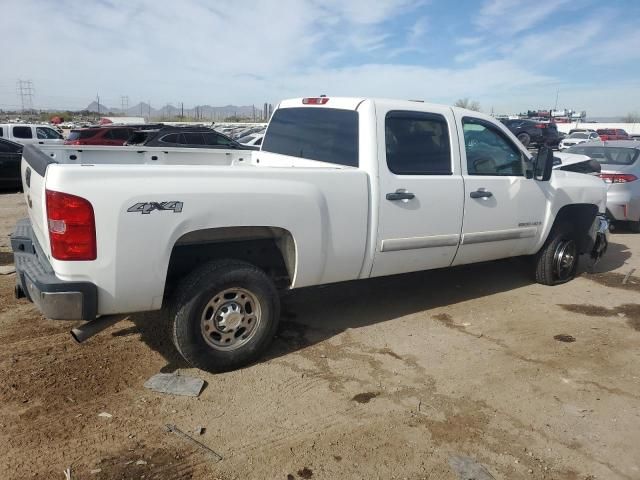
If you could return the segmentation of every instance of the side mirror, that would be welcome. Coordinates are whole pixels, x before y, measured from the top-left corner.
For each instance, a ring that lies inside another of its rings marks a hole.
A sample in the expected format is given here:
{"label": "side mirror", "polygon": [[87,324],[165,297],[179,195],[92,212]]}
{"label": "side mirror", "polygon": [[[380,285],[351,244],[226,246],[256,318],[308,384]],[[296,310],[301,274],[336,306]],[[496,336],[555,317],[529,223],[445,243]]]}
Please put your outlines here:
{"label": "side mirror", "polygon": [[534,165],[534,178],[539,181],[549,181],[551,177],[552,170],[553,164],[553,153],[552,149],[545,145],[540,147],[537,154]]}

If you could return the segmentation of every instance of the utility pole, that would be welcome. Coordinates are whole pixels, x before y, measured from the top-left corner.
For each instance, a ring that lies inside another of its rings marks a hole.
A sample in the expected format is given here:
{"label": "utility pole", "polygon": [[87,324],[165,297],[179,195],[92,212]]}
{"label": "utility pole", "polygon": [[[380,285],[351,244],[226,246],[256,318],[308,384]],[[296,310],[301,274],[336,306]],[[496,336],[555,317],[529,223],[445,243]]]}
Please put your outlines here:
{"label": "utility pole", "polygon": [[182,101],[181,103],[181,120],[185,119],[184,118],[184,105]]}
{"label": "utility pole", "polygon": [[555,104],[554,112],[556,109],[557,111],[558,105],[559,89],[557,89]]}
{"label": "utility pole", "polygon": [[148,118],[150,122],[151,116],[151,107],[150,100],[148,100]]}
{"label": "utility pole", "polygon": [[33,106],[32,99],[34,93],[33,89],[32,80],[17,80],[17,92],[21,102],[21,107],[23,114],[26,106],[26,110],[32,110]]}
{"label": "utility pole", "polygon": [[96,98],[97,98],[98,110],[98,118],[100,115],[100,100],[99,93],[97,93]]}

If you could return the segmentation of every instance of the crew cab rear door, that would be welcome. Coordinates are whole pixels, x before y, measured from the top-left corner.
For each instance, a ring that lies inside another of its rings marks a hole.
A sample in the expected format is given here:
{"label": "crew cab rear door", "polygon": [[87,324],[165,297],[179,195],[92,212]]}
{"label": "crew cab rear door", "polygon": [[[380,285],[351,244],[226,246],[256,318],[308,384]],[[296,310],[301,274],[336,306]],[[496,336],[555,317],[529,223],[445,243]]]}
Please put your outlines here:
{"label": "crew cab rear door", "polygon": [[378,212],[378,233],[371,276],[380,276],[448,266],[452,263],[459,242],[463,211],[463,183],[460,168],[460,157],[457,132],[451,110],[445,107],[417,104],[415,110],[405,110],[394,108],[393,102],[376,102],[378,163],[379,167]]}
{"label": "crew cab rear door", "polygon": [[464,198],[465,205],[461,244],[453,264],[463,264],[529,254],[533,253],[545,218],[545,212],[548,204],[542,182],[526,177],[526,154],[503,128],[490,119],[465,115],[459,120],[458,129],[463,135],[463,164],[465,191]]}

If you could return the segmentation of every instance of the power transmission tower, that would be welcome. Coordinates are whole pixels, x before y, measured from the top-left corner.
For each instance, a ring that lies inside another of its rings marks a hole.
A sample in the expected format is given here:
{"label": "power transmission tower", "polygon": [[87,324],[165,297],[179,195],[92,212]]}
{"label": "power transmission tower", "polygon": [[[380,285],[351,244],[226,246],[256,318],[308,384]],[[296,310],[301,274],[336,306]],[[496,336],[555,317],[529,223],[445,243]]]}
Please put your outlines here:
{"label": "power transmission tower", "polygon": [[34,91],[33,86],[31,80],[17,80],[17,92],[21,102],[21,109],[24,114],[25,109],[29,111],[33,109],[33,97]]}
{"label": "power transmission tower", "polygon": [[121,96],[121,100],[122,110],[125,114],[128,109],[129,105],[129,97],[127,96]]}

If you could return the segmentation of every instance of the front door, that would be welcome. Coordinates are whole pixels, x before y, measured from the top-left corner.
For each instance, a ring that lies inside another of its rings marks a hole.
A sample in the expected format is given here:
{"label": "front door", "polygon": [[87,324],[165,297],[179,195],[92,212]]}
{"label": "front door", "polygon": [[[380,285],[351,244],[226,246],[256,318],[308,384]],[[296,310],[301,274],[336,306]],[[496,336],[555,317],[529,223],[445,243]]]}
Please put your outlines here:
{"label": "front door", "polygon": [[378,231],[372,276],[380,276],[449,266],[454,258],[460,238],[463,207],[463,190],[457,132],[451,110],[445,107],[429,107],[427,111],[399,111],[380,103],[376,105],[376,116],[384,121],[378,121],[379,208],[378,213]]}
{"label": "front door", "polygon": [[462,117],[459,126],[463,132],[465,148],[463,161],[465,192],[465,209],[461,245],[455,259],[456,265],[533,253],[545,215],[547,201],[541,182],[526,177],[526,157],[524,151],[500,128],[491,122],[476,117]]}

